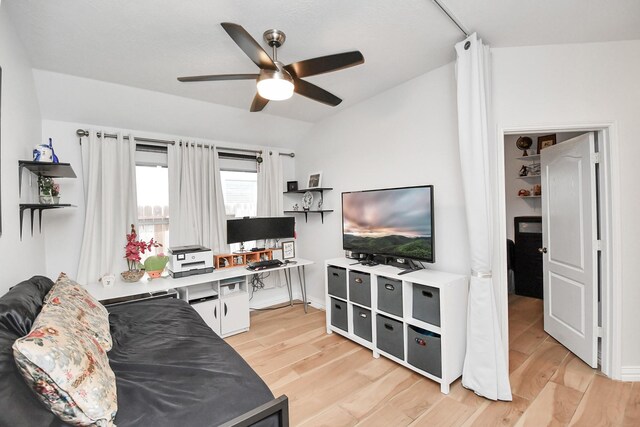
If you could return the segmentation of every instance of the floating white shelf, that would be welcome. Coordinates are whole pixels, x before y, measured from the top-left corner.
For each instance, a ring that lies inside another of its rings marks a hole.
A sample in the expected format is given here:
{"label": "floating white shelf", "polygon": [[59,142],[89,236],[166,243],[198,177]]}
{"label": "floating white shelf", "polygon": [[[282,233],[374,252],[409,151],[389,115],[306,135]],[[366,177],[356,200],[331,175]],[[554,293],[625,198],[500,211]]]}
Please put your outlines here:
{"label": "floating white shelf", "polygon": [[517,157],[517,160],[526,161],[539,161],[540,159],[540,155],[538,154],[534,155],[532,155],[521,157]]}

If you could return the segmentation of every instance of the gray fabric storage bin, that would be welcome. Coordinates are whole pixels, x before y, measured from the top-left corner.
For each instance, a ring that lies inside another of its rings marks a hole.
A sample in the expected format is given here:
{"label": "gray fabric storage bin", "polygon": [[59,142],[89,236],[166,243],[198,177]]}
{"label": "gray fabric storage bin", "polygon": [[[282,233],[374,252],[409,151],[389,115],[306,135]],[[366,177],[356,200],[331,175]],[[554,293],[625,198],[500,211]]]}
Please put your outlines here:
{"label": "gray fabric storage bin", "polygon": [[327,267],[328,281],[328,293],[335,296],[345,299],[347,299],[347,288],[346,273],[346,269],[338,267],[331,266]]}
{"label": "gray fabric storage bin", "polygon": [[407,362],[412,365],[437,377],[442,378],[441,341],[441,335],[419,328],[409,325],[407,335]]}
{"label": "gray fabric storage bin", "polygon": [[379,276],[377,281],[378,309],[402,318],[403,316],[402,281]]}
{"label": "gray fabric storage bin", "polygon": [[439,290],[440,289],[428,286],[412,284],[413,290],[413,318],[429,323],[433,325],[440,326],[440,305]]}
{"label": "gray fabric storage bin", "polygon": [[362,273],[354,271],[349,271],[349,301],[357,303],[371,308],[371,297],[370,274],[366,273]]}
{"label": "gray fabric storage bin", "polygon": [[404,342],[403,323],[379,314],[377,314],[376,321],[377,343],[377,348],[400,359],[404,359]]}
{"label": "gray fabric storage bin", "polygon": [[348,331],[348,321],[347,304],[346,302],[331,298],[331,324],[345,331]]}
{"label": "gray fabric storage bin", "polygon": [[371,311],[357,306],[352,307],[353,313],[353,318],[354,334],[370,342],[372,341],[372,326]]}

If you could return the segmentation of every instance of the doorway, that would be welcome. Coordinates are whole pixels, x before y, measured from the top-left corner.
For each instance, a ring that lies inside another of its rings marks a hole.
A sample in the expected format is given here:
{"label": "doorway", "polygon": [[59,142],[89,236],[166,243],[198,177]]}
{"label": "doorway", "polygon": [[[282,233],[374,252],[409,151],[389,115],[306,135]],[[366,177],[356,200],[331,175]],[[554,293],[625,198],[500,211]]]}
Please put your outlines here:
{"label": "doorway", "polygon": [[[614,287],[613,250],[614,234],[612,216],[612,200],[611,161],[612,145],[610,125],[603,126],[548,128],[511,129],[502,131],[502,143],[498,148],[498,157],[501,161],[498,195],[500,199],[498,205],[499,236],[515,242],[517,232],[520,230],[521,243],[527,243],[528,237],[530,251],[532,243],[541,235],[543,210],[541,193],[544,189],[539,163],[538,138],[543,146],[559,145],[580,135],[591,134],[595,142],[596,154],[592,160],[596,162],[597,185],[598,219],[600,223],[598,241],[602,245],[598,255],[599,271],[596,286],[600,286],[596,297],[597,303],[592,314],[597,320],[596,326],[589,332],[595,340],[601,339],[602,359],[597,361],[603,373],[613,378],[619,378],[619,323],[616,317],[620,310],[612,310],[619,302],[619,293]],[[518,278],[518,274],[507,270],[508,262],[513,270],[513,246],[502,244],[496,251],[504,256],[494,266],[494,271],[501,267],[503,280],[496,280],[496,295],[502,317],[505,344],[509,343],[508,337],[518,332],[508,330],[508,313],[514,311],[510,304],[527,298],[543,296],[541,291],[536,295],[531,283],[524,283],[525,287],[519,286],[521,296],[515,296]],[[535,247],[536,253],[530,253],[524,263],[520,253],[520,269],[523,265],[530,270],[520,274],[520,278],[532,278],[532,271],[542,266],[542,253],[538,253]],[[529,315],[542,319],[543,314],[548,314],[549,308],[539,300],[526,304],[534,311]],[[521,137],[530,138],[531,144],[525,156],[522,147],[527,145],[525,140],[516,146],[516,142]],[[533,281],[542,280],[543,274],[540,270]],[[588,364],[595,365],[594,358],[584,357]],[[561,343],[571,350],[571,342]],[[557,335],[557,331],[550,328],[552,334]],[[544,249],[541,243],[538,249]],[[559,342],[565,337],[558,337]]]}

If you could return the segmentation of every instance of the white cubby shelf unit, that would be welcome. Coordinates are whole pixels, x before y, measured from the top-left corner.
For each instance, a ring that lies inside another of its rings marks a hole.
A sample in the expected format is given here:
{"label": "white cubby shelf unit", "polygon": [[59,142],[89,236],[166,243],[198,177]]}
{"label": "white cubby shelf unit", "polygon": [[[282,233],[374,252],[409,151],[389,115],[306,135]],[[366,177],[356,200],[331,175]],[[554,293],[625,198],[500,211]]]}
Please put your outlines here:
{"label": "white cubby shelf unit", "polygon": [[326,328],[328,334],[337,333],[371,350],[373,357],[377,358],[381,355],[440,384],[442,393],[448,394],[452,383],[461,376],[466,348],[466,335],[468,288],[468,276],[423,269],[399,276],[400,269],[389,265],[364,266],[351,259],[337,258],[325,261]]}

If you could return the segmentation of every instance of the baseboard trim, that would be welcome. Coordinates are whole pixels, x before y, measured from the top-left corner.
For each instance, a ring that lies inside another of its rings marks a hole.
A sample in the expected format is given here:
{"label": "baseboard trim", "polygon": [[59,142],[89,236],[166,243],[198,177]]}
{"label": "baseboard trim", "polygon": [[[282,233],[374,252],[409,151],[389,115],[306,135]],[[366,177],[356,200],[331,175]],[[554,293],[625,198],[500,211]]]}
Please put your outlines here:
{"label": "baseboard trim", "polygon": [[621,369],[621,380],[623,381],[636,382],[640,382],[640,366],[622,366]]}
{"label": "baseboard trim", "polygon": [[323,300],[319,300],[311,297],[308,297],[308,301],[311,306],[317,309],[324,310],[326,309],[325,303],[326,305],[326,303],[324,299]]}

